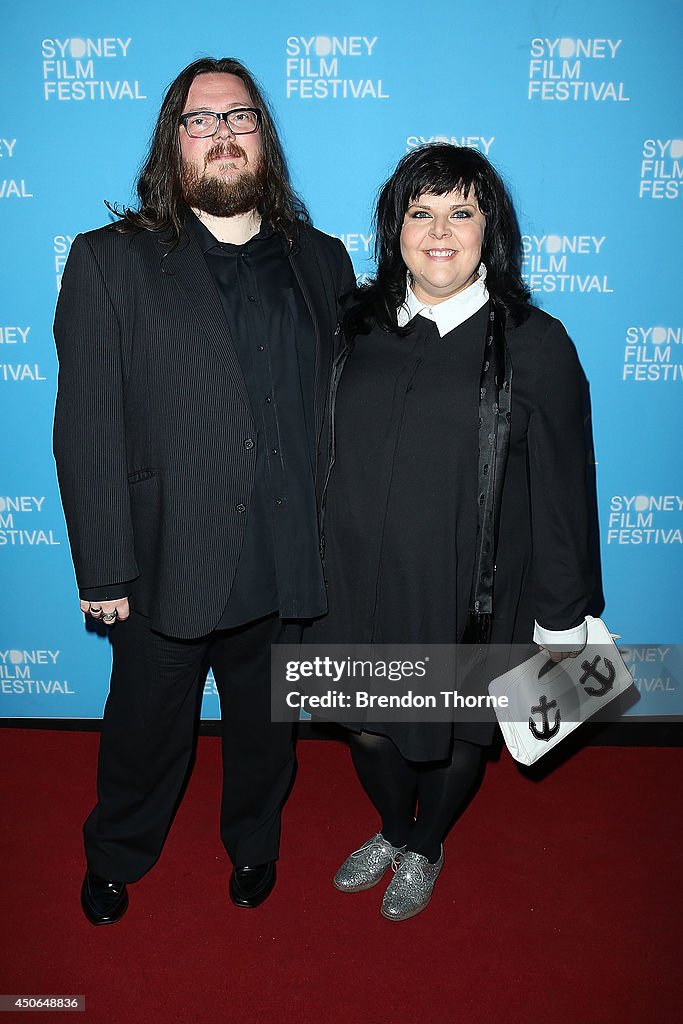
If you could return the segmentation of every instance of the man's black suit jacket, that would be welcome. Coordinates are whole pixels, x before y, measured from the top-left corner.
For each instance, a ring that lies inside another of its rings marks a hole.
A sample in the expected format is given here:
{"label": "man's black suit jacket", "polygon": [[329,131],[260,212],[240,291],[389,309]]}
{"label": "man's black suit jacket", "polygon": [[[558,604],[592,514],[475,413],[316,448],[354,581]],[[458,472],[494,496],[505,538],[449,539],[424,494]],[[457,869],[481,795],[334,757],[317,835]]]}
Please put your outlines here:
{"label": "man's black suit jacket", "polygon": [[[110,226],[75,237],[65,269],[55,319],[55,334],[60,366],[53,446],[77,579],[80,588],[106,587],[129,580],[134,607],[150,616],[152,629],[180,638],[199,637],[211,631],[227,602],[243,541],[255,468],[254,425],[246,387],[215,286],[198,243],[185,231],[172,251],[159,234],[147,231],[124,235]],[[354,284],[352,265],[341,242],[305,225],[289,259],[312,315],[316,336],[315,411],[316,433],[320,438],[332,364],[338,343],[339,300]]]}

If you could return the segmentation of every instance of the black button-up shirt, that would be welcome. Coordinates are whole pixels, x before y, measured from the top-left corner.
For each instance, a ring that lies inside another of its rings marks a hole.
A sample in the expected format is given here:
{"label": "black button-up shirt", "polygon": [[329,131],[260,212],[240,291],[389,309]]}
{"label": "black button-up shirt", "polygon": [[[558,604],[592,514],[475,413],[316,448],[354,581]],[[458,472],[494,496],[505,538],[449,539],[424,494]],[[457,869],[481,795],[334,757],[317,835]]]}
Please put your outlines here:
{"label": "black button-up shirt", "polygon": [[238,356],[250,400],[254,423],[253,436],[244,439],[245,450],[256,448],[256,474],[249,508],[235,513],[247,515],[246,534],[228,604],[216,628],[223,629],[240,625],[276,611],[284,618],[311,618],[326,612],[326,596],[319,551],[314,479],[315,452],[314,397],[316,344],[313,320],[288,258],[286,242],[264,224],[253,238],[241,245],[219,242],[193,213],[187,221],[203,251],[225,313],[230,336]]}

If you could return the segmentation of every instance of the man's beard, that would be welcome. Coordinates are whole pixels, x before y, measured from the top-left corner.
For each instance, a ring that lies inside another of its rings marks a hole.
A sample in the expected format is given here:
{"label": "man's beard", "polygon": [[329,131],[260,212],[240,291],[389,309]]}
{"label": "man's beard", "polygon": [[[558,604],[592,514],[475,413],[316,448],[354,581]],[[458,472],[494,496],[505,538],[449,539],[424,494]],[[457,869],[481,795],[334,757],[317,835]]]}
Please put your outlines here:
{"label": "man's beard", "polygon": [[237,158],[246,159],[245,151],[235,144],[216,143],[206,154],[203,173],[198,172],[193,166],[184,161],[182,167],[183,197],[189,206],[213,216],[228,217],[249,213],[259,208],[265,193],[264,160],[259,156],[253,168],[245,167],[234,180],[207,174],[206,170],[212,162],[229,162]]}

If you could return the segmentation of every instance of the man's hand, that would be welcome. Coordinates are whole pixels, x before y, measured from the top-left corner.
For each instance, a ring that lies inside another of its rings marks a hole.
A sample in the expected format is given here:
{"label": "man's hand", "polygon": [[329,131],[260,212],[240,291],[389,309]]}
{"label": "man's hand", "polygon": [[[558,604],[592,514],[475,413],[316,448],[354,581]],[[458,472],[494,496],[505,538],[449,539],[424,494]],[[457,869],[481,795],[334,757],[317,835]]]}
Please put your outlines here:
{"label": "man's hand", "polygon": [[81,600],[80,605],[82,611],[96,620],[100,620],[108,626],[112,626],[118,621],[124,621],[129,617],[130,611],[128,597],[110,601],[92,601]]}

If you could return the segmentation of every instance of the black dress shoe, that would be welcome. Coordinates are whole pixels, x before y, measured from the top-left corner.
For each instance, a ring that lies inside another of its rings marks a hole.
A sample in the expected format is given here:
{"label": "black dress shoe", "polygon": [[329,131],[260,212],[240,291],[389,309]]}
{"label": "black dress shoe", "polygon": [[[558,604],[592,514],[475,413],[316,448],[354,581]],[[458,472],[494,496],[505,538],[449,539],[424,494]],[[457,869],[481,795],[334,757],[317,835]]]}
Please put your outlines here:
{"label": "black dress shoe", "polygon": [[81,891],[81,903],[85,916],[92,925],[104,925],[116,923],[128,909],[128,895],[125,883],[106,879],[88,870],[85,875]]}
{"label": "black dress shoe", "polygon": [[255,908],[267,899],[275,885],[276,877],[276,863],[272,861],[261,865],[251,866],[234,867],[229,881],[229,894],[234,906],[246,908]]}

